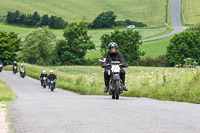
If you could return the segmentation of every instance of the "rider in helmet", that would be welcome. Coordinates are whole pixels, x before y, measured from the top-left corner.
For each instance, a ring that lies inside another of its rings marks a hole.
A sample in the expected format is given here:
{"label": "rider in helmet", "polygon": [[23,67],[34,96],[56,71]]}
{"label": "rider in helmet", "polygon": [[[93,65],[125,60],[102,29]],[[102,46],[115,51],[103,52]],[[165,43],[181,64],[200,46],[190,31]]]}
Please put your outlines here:
{"label": "rider in helmet", "polygon": [[43,78],[46,77],[47,79],[48,76],[45,70],[43,70],[40,76],[41,82],[41,86],[43,86]]}
{"label": "rider in helmet", "polygon": [[3,68],[3,64],[1,60],[0,61],[0,65],[2,65],[2,70]]}
{"label": "rider in helmet", "polygon": [[[50,73],[48,77],[48,86],[50,83],[50,81],[54,81],[54,86],[55,86],[57,78],[53,71],[54,70],[50,70]],[[50,87],[50,86],[49,85],[49,87]]]}
{"label": "rider in helmet", "polygon": [[25,68],[24,64],[21,64],[20,69],[19,67],[20,73],[21,75],[22,73],[23,69],[24,71],[24,75],[25,73]]}
{"label": "rider in helmet", "polygon": [[13,66],[13,73],[14,71],[14,67],[18,68],[18,65],[16,61],[14,61]]}
{"label": "rider in helmet", "polygon": [[[118,52],[117,50],[118,46],[115,42],[111,42],[110,44],[109,42],[108,49],[109,47],[109,52],[105,54],[103,62],[104,60],[104,63],[102,65],[103,68],[105,68],[104,75],[104,80],[105,84],[104,93],[107,93],[108,91],[109,81],[110,75],[108,73],[109,68],[106,68],[106,64],[111,63],[111,61],[121,61],[119,62],[125,66],[129,66],[127,65],[129,64],[125,63],[125,60],[122,54],[123,53]],[[120,78],[122,79],[123,85],[123,89],[126,91],[128,91],[127,87],[125,85],[125,72],[123,68],[121,68],[120,71]]]}

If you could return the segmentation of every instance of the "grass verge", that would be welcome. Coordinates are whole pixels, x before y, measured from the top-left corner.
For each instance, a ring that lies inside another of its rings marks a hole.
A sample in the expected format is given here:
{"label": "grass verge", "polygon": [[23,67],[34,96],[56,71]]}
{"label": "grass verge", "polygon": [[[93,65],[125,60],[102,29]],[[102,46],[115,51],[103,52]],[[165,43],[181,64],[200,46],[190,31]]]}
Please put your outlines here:
{"label": "grass verge", "polygon": [[[200,69],[194,68],[187,69],[185,68],[165,68],[143,67],[129,67],[126,71],[126,85],[129,89],[129,91],[123,93],[123,96],[134,97],[145,97],[158,99],[162,100],[173,101],[185,102],[196,103],[200,103]],[[104,95],[103,90],[104,86],[103,73],[104,70],[97,66],[53,66],[45,67],[27,64],[25,64],[28,75],[34,78],[39,79],[40,72],[44,69],[48,71],[51,69],[53,69],[58,78],[57,83],[57,87],[75,92],[84,95]],[[5,69],[11,69],[8,65]]]}
{"label": "grass verge", "polygon": [[0,101],[3,101],[7,102],[13,100],[15,97],[16,99],[16,96],[14,92],[11,88],[11,87],[1,80],[0,81]]}

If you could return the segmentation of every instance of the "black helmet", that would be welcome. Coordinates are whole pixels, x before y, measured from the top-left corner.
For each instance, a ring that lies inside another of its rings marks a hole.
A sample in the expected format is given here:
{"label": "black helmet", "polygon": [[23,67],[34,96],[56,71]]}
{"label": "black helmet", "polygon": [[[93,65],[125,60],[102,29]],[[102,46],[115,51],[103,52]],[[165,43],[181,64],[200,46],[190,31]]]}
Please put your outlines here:
{"label": "black helmet", "polygon": [[109,49],[114,48],[116,48],[117,50],[118,46],[117,43],[113,42],[109,43],[108,47]]}

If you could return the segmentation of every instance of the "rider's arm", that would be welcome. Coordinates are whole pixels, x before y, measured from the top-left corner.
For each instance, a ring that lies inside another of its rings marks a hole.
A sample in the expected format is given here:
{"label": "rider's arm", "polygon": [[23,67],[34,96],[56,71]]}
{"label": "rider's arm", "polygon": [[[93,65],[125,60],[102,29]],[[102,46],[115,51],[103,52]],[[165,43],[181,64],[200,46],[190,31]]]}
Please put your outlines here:
{"label": "rider's arm", "polygon": [[107,52],[104,56],[103,62],[105,63],[102,63],[102,68],[105,68],[106,66],[107,63],[108,65],[108,59],[107,61],[108,54]]}

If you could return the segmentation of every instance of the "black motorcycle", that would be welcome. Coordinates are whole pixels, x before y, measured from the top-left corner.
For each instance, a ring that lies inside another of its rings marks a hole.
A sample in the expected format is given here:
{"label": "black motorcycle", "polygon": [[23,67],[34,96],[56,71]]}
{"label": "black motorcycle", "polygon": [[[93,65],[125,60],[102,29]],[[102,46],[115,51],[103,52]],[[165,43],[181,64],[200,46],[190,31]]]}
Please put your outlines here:
{"label": "black motorcycle", "polygon": [[14,66],[13,71],[14,74],[18,73],[17,72],[17,66]]}
{"label": "black motorcycle", "polygon": [[25,71],[23,69],[20,73],[20,75],[23,79],[25,76]]}
{"label": "black motorcycle", "polygon": [[55,87],[54,82],[56,81],[52,80],[51,80],[49,84],[49,89],[51,89],[52,93],[54,91]]}
{"label": "black motorcycle", "polygon": [[[106,64],[106,68],[110,68],[108,70],[108,75],[110,75],[109,86],[109,95],[112,95],[112,99],[119,99],[119,95],[123,93],[123,83],[121,79],[120,78],[120,71],[121,67],[127,67],[127,64],[120,64],[120,62],[118,61],[111,61],[111,64]],[[102,60],[99,60],[99,62],[104,63]]]}
{"label": "black motorcycle", "polygon": [[0,64],[0,73],[3,69],[3,64]]}
{"label": "black motorcycle", "polygon": [[43,77],[42,81],[43,79],[43,87],[46,88],[47,84],[47,77]]}

